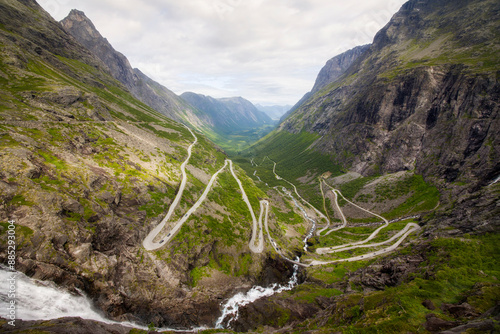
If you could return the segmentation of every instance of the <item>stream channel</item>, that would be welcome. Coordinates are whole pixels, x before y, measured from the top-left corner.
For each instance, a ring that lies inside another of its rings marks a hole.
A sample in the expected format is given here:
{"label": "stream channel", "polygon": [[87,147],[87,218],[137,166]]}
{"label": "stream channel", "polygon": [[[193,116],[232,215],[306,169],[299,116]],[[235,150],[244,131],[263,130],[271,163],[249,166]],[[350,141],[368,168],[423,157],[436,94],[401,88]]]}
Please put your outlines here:
{"label": "stream channel", "polygon": [[[134,323],[126,322],[118,322],[108,319],[93,308],[90,300],[82,293],[74,295],[50,282],[39,281],[28,277],[20,272],[12,272],[0,264],[0,282],[8,282],[9,278],[15,277],[16,286],[15,303],[16,307],[15,318],[25,320],[47,320],[65,317],[78,317],[89,320],[147,330],[148,328]],[[293,274],[285,285],[275,283],[268,287],[255,286],[245,293],[238,293],[221,305],[222,314],[215,323],[215,328],[230,328],[232,322],[238,318],[239,308],[254,302],[261,298],[293,289],[298,283],[298,265],[295,264]],[[0,284],[0,318],[9,319],[9,306],[12,299],[9,297],[8,284]],[[288,190],[283,187],[282,191],[290,197],[301,211],[306,219],[313,222],[313,227],[308,235],[304,240],[304,250],[307,251],[307,240],[312,236],[316,222],[309,217],[304,209]],[[176,329],[168,328],[161,328],[160,330],[176,331]],[[208,328],[192,328],[193,331]],[[295,261],[299,261],[298,257]]]}

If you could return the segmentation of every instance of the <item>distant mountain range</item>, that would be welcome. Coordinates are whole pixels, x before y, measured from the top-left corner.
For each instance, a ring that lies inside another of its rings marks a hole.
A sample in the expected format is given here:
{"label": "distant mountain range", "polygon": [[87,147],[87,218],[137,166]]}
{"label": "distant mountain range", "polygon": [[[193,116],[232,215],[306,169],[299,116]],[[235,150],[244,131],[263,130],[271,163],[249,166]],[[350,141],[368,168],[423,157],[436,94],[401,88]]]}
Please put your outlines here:
{"label": "distant mountain range", "polygon": [[180,97],[162,85],[153,80],[136,68],[132,68],[127,58],[122,54],[114,49],[110,43],[101,35],[92,22],[82,11],[73,10],[61,22],[65,30],[69,32],[75,39],[88,49],[107,66],[112,76],[121,83],[139,100],[172,119],[189,125],[208,135],[216,141],[219,136],[213,134],[223,135],[229,132],[253,128],[258,128],[264,125],[273,123],[270,117],[258,110],[251,102],[240,97],[217,99],[193,93],[184,93]]}
{"label": "distant mountain range", "polygon": [[182,98],[195,108],[200,111],[209,118],[215,128],[225,133],[230,133],[257,127],[267,124],[272,124],[273,122],[269,116],[259,110],[249,101],[241,97],[227,98],[221,98],[217,99],[207,96],[190,92],[186,92],[181,95]]}
{"label": "distant mountain range", "polygon": [[274,120],[278,120],[288,111],[293,107],[291,105],[287,105],[281,106],[282,105],[263,106],[259,104],[256,104],[255,107],[259,110],[265,113]]}

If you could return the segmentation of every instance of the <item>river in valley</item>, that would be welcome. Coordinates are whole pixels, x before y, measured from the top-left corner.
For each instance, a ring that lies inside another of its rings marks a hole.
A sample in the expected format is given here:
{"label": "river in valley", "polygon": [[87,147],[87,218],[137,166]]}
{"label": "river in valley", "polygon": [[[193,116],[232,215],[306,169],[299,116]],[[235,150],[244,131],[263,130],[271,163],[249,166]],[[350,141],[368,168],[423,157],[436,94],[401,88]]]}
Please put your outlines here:
{"label": "river in valley", "polygon": [[[64,289],[57,287],[54,283],[41,281],[30,278],[19,272],[12,272],[5,267],[0,265],[0,282],[6,283],[0,285],[0,317],[8,319],[10,302],[15,299],[16,310],[15,318],[25,320],[47,320],[68,317],[79,317],[83,319],[92,320],[110,324],[116,324],[129,327],[147,330],[147,327],[132,323],[112,321],[93,308],[91,301],[81,292],[77,294],[73,294]],[[221,315],[214,324],[215,328],[230,328],[232,323],[238,318],[239,308],[254,302],[259,299],[293,289],[298,283],[298,265],[294,263],[294,272],[286,284],[273,284],[267,287],[255,286],[245,293],[238,293],[221,305]],[[307,240],[311,237],[315,227],[315,221],[307,215],[306,211],[285,187],[282,191],[287,194],[301,211],[306,219],[313,222],[313,227],[308,235],[304,240],[304,250],[307,251]],[[15,277],[15,298],[10,298],[7,283],[10,277]],[[158,330],[165,330],[176,331],[171,328],[162,328]],[[193,331],[207,328],[192,328]],[[294,261],[299,262],[298,258]]]}
{"label": "river in valley", "polygon": [[227,301],[224,304],[222,308],[222,314],[216,322],[215,327],[218,328],[230,328],[232,322],[238,318],[240,307],[250,304],[261,298],[268,297],[277,293],[290,290],[298,284],[298,265],[294,265],[294,271],[292,276],[286,285],[281,285],[276,283],[266,288],[259,286],[255,286],[245,293],[239,293],[235,295]]}

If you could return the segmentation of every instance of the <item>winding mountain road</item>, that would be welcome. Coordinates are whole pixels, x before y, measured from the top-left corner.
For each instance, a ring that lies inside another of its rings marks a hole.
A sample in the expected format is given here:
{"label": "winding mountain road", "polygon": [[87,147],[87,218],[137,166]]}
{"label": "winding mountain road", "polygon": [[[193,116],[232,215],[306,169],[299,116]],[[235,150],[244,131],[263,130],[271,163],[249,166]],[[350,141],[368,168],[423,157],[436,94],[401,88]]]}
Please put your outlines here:
{"label": "winding mountain road", "polygon": [[173,236],[181,227],[185,220],[181,219],[166,238],[161,240],[158,242],[154,242],[155,237],[161,232],[166,224],[169,220],[175,209],[179,203],[182,197],[187,181],[187,175],[185,169],[188,162],[191,156],[193,146],[197,143],[198,139],[191,129],[186,127],[194,137],[194,141],[188,148],[188,155],[185,161],[181,165],[180,170],[181,168],[182,177],[180,186],[176,196],[174,200],[170,206],[168,211],[166,215],[159,225],[154,228],[143,241],[143,245],[146,250],[154,250],[164,245],[162,243],[168,242]]}
{"label": "winding mountain road", "polygon": [[314,211],[320,218],[321,219],[325,219],[328,223],[329,224],[330,222],[327,216],[326,216],[320,211],[315,207],[307,201],[299,194],[295,185],[294,184],[278,175],[275,170],[276,168],[276,162],[272,160],[268,157],[265,157],[272,162],[273,162],[273,175],[274,173],[276,180],[281,180],[291,185],[294,189],[295,194],[297,195],[299,199]]}
{"label": "winding mountain road", "polygon": [[[247,205],[251,215],[253,223],[252,236],[249,245],[250,250],[255,253],[261,253],[264,249],[264,241],[262,223],[263,205],[263,201],[260,201],[260,213],[259,218],[258,224],[256,218],[255,214],[241,182],[234,172],[233,165],[231,160],[229,160],[231,173],[237,182],[240,188],[242,195],[243,200]],[[257,233],[257,224],[259,225],[258,242],[256,245]],[[267,221],[267,214],[268,210],[266,208],[266,223]]]}
{"label": "winding mountain road", "polygon": [[342,225],[338,227],[329,229],[330,223],[324,228],[321,229],[317,231],[317,235],[320,236],[323,231],[330,229],[329,230],[325,235],[327,235],[335,231],[345,228],[347,224],[347,220],[343,212],[338,204],[338,197],[336,192],[332,190],[332,192],[334,196],[334,201],[335,207],[336,209],[339,213],[341,217]]}
{"label": "winding mountain road", "polygon": [[315,253],[322,254],[328,254],[340,252],[358,248],[367,248],[378,247],[389,243],[399,238],[397,242],[391,246],[381,250],[376,251],[359,256],[343,259],[328,261],[312,261],[309,265],[318,265],[339,262],[365,260],[389,252],[397,248],[406,238],[409,234],[420,229],[420,226],[414,223],[409,223],[400,231],[389,239],[382,242],[370,244],[365,244],[369,241],[375,238],[380,231],[389,225],[390,221],[379,215],[361,207],[346,199],[340,191],[336,189],[332,189],[333,194],[335,195],[334,200],[336,208],[338,209],[342,217],[343,225],[339,228],[330,230],[327,234],[337,231],[346,226],[347,222],[343,213],[338,204],[338,200],[337,193],[347,202],[361,210],[377,217],[384,221],[384,225],[378,228],[367,238],[361,241],[331,247],[317,248]]}
{"label": "winding mountain road", "polygon": [[[349,262],[369,259],[393,251],[413,232],[420,230],[420,226],[414,223],[409,223],[400,231],[389,239],[379,243],[365,244],[375,238],[381,230],[391,224],[387,219],[379,215],[361,207],[345,198],[341,192],[325,183],[331,190],[334,196],[334,204],[341,217],[342,222],[341,226],[329,229],[330,223],[328,218],[313,207],[315,211],[320,213],[321,217],[327,219],[328,225],[317,232],[318,237],[323,232],[330,229],[325,235],[341,230],[347,226],[347,220],[343,212],[338,203],[338,194],[348,203],[359,209],[383,220],[385,224],[378,228],[368,237],[361,241],[331,247],[319,248],[315,252],[319,254],[328,254],[340,252],[358,248],[369,248],[382,246],[398,239],[394,244],[386,248],[361,255],[343,259],[337,259],[330,261],[325,261],[313,260],[307,264],[293,261],[285,257],[284,258],[291,262],[305,267],[309,266],[322,265],[343,262]],[[299,195],[295,186],[290,182],[277,175],[275,169],[277,163],[267,158],[274,163],[273,170],[274,175],[278,180],[282,180],[292,185],[296,193],[302,201],[312,207],[312,205],[306,201]],[[271,238],[267,226],[268,236],[274,248],[278,252],[275,242]],[[283,256],[280,251],[279,254]]]}
{"label": "winding mountain road", "polygon": [[[408,235],[420,229],[418,225],[413,223],[409,223],[405,228],[406,232],[402,235],[398,241],[389,247],[362,255],[344,259],[338,259],[330,261],[322,261],[314,260],[309,263],[310,266],[330,264],[334,263],[343,262],[350,262],[370,259],[393,251],[408,237]],[[364,245],[364,247],[372,247],[377,244],[371,245]],[[409,224],[411,228],[408,228]]]}
{"label": "winding mountain road", "polygon": [[[257,219],[252,206],[245,191],[242,183],[236,174],[231,160],[227,159],[222,167],[212,175],[203,193],[195,203],[175,224],[169,231],[163,231],[181,200],[187,183],[187,174],[185,170],[191,156],[193,146],[197,143],[198,139],[192,130],[188,128],[195,140],[188,147],[188,156],[181,166],[182,179],[177,193],[164,218],[146,237],[143,241],[144,248],[150,252],[168,244],[177,234],[183,225],[205,200],[219,174],[229,165],[230,171],[241,191],[242,198],[249,210],[252,220],[252,234],[249,244],[249,249],[254,253],[262,253],[265,247],[264,228],[266,229],[268,238],[272,246],[277,253],[290,262],[303,266],[323,265],[331,263],[364,260],[387,253],[397,248],[409,234],[421,228],[416,224],[410,223],[403,229],[389,239],[382,242],[371,244],[365,244],[370,240],[374,239],[381,230],[389,225],[389,221],[383,217],[359,206],[346,199],[338,189],[330,189],[334,195],[334,204],[341,216],[342,226],[330,229],[327,234],[340,230],[347,225],[347,220],[338,203],[338,195],[352,205],[383,220],[385,223],[364,240],[338,246],[321,248],[316,249],[317,254],[327,254],[345,251],[357,248],[379,247],[399,239],[394,244],[386,248],[362,255],[344,259],[338,259],[330,261],[322,261],[314,260],[309,263],[302,263],[286,258],[270,234],[268,224],[269,204],[268,200],[261,200],[259,218]],[[274,163],[273,172],[277,179],[285,181],[293,187],[296,194],[302,202],[307,204],[320,218],[328,221],[328,226],[318,231],[318,235],[330,227],[330,221],[326,216],[300,196],[295,185],[277,175],[275,170],[277,163],[267,158]]]}
{"label": "winding mountain road", "polygon": [[226,159],[224,165],[217,172],[213,174],[203,193],[193,206],[186,212],[170,231],[161,233],[168,222],[181,199],[187,182],[187,176],[185,168],[191,156],[192,148],[197,142],[197,136],[188,128],[195,139],[193,143],[188,148],[188,155],[186,159],[181,165],[182,180],[178,192],[167,213],[163,219],[147,236],[143,241],[143,247],[149,251],[155,250],[166,245],[171,239],[175,237],[180,230],[182,226],[199,207],[206,198],[213,184],[218,176],[229,164],[231,173],[237,182],[240,188],[242,194],[242,198],[247,205],[251,215],[253,224],[252,229],[252,236],[249,245],[250,250],[255,253],[262,253],[264,249],[263,225],[262,220],[264,211],[266,212],[265,223],[267,226],[268,212],[268,202],[264,200],[260,200],[260,211],[259,220],[256,219],[255,214],[241,182],[234,171],[232,160]]}

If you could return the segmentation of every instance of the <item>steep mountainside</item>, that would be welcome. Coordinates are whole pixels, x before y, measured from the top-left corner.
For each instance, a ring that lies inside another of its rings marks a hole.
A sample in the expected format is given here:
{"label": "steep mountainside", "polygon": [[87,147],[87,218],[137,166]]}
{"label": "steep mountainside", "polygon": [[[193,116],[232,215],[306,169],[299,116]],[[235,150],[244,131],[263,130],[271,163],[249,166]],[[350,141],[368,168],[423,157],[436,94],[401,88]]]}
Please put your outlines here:
{"label": "steep mountainside", "polygon": [[[500,174],[500,122],[498,118],[500,97],[499,68],[500,30],[500,4],[496,1],[443,1],[409,1],[376,36],[372,45],[337,81],[324,87],[310,97],[281,124],[278,131],[256,146],[257,151],[272,146],[276,139],[292,133],[297,137],[304,132],[313,134],[310,148],[330,157],[333,163],[343,168],[366,175],[412,170],[429,180],[451,191],[451,201],[460,203],[471,197],[469,193],[486,192],[483,204],[491,209],[478,211],[484,222],[476,221],[470,213],[456,212],[465,230],[498,220],[488,185]],[[479,204],[473,201],[462,208]]]}
{"label": "steep mountainside", "polygon": [[[260,180],[273,186],[277,181],[274,172],[294,183],[300,194],[329,216],[333,226],[320,227],[309,243],[309,251],[300,258],[305,261],[320,254],[334,254],[342,245],[347,246],[337,262],[325,256],[322,265],[307,269],[308,280],[298,288],[281,295],[262,299],[241,309],[236,329],[275,327],[283,328],[274,332],[343,333],[494,333],[500,324],[498,269],[500,265],[500,210],[498,205],[500,192],[500,122],[498,118],[500,102],[500,3],[496,1],[409,0],[376,36],[372,45],[335,81],[306,96],[279,127],[241,155],[241,164],[247,171],[256,170]],[[367,209],[388,220],[388,229],[412,221],[419,229],[400,249],[377,259],[370,259],[356,247],[376,225],[374,217],[366,216]],[[358,262],[341,262],[355,254],[362,254]]]}
{"label": "steep mountainside", "polygon": [[249,101],[241,97],[225,98],[217,99],[207,96],[190,92],[186,92],[181,95],[182,98],[197,109],[208,115],[214,127],[223,132],[231,133],[258,127],[264,125],[273,123],[270,117],[260,111]]}
{"label": "steep mountainside", "polygon": [[351,65],[367,50],[369,49],[370,45],[365,45],[356,47],[330,59],[320,71],[311,92],[313,94],[317,92],[335,81],[348,70]]}
{"label": "steep mountainside", "polygon": [[291,108],[289,108],[288,112],[281,117],[281,121],[283,121],[292,113],[299,108],[311,97],[326,86],[334,82],[345,73],[356,60],[368,49],[370,45],[365,45],[363,46],[359,46],[345,52],[330,59],[320,71],[313,87],[311,91],[307,93]]}
{"label": "steep mountainside", "polygon": [[83,45],[101,60],[109,69],[114,78],[124,84],[133,95],[141,101],[156,110],[174,120],[193,125],[196,128],[201,129],[206,120],[200,119],[204,115],[199,115],[188,105],[174,93],[145,75],[138,69],[132,68],[127,58],[122,54],[114,49],[110,43],[101,35],[92,22],[83,12],[76,10],[72,10],[66,18],[60,21],[66,31],[68,31],[79,42]]}
{"label": "steep mountainside", "polygon": [[[252,217],[247,205],[243,202],[240,187],[233,175],[237,175],[253,208],[258,211],[260,200],[266,197],[237,166],[233,174],[225,165],[226,155],[204,137],[194,133],[134,98],[123,85],[112,77],[108,67],[71,36],[34,1],[0,0],[0,177],[0,263],[8,264],[8,222],[13,220],[16,232],[16,258],[15,269],[37,279],[51,281],[74,292],[81,290],[93,300],[94,306],[109,318],[179,328],[204,325],[212,327],[220,311],[220,301],[240,289],[261,282],[266,284],[284,279],[291,267],[280,260],[268,258],[266,252],[256,253],[249,248]],[[198,200],[212,175],[220,169],[219,175],[206,198],[166,245],[149,252],[143,246],[144,237],[162,220],[179,190],[182,177],[181,164],[189,156],[184,194],[173,212],[172,221],[179,220]],[[287,222],[276,216],[269,225],[272,230]],[[280,212],[280,208],[273,206],[272,211]],[[305,228],[295,220],[296,227]]]}

